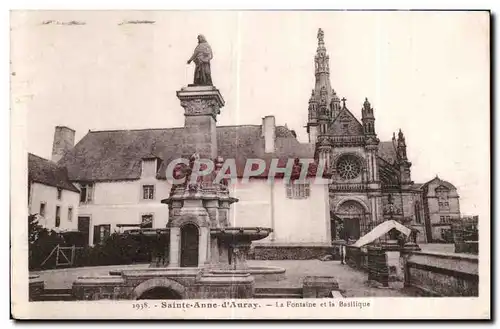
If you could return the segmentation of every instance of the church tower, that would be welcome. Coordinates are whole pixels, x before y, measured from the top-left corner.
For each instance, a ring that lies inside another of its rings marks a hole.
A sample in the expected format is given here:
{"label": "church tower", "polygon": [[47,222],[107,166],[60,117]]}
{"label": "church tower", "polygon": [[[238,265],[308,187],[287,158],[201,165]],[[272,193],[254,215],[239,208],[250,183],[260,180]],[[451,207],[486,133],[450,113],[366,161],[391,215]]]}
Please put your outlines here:
{"label": "church tower", "polygon": [[308,121],[306,127],[309,138],[309,142],[315,144],[318,142],[318,135],[325,134],[328,126],[335,118],[339,113],[341,108],[339,98],[331,87],[330,81],[329,56],[326,51],[324,40],[324,32],[319,28],[317,36],[318,42],[317,51],[314,59],[315,65],[315,87],[312,91],[309,101],[308,114]]}
{"label": "church tower", "polygon": [[398,133],[397,144],[397,157],[401,175],[400,182],[404,185],[408,184],[412,184],[411,177],[411,168],[410,170],[412,164],[408,160],[406,149],[406,145],[405,138],[403,133],[400,128]]}

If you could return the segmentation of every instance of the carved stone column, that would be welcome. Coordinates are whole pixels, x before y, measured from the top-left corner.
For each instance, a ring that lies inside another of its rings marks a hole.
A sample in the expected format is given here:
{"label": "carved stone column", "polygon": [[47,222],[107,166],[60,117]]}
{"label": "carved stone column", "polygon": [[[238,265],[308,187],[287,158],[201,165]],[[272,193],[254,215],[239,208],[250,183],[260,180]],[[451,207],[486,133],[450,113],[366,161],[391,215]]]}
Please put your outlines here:
{"label": "carved stone column", "polygon": [[180,266],[179,262],[180,246],[180,228],[178,227],[171,227],[170,230],[170,243],[169,262],[168,267],[178,267]]}
{"label": "carved stone column", "polygon": [[189,86],[177,91],[177,97],[181,100],[181,105],[185,111],[185,126],[181,148],[181,152],[185,155],[189,154],[198,153],[202,159],[215,159],[217,152],[216,118],[224,104],[224,101],[218,89],[212,86]]}

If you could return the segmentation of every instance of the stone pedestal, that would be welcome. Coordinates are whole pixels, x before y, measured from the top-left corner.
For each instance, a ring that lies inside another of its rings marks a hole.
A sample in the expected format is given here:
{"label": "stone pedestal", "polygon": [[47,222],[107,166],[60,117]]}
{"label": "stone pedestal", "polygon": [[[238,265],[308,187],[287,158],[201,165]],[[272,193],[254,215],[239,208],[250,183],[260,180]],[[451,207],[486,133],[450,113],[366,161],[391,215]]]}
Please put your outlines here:
{"label": "stone pedestal", "polygon": [[181,105],[185,111],[185,116],[184,139],[182,145],[180,145],[182,155],[188,155],[198,153],[202,159],[214,159],[217,155],[216,124],[216,118],[225,103],[218,89],[212,86],[189,86],[177,91],[177,97],[181,100]]}
{"label": "stone pedestal", "polygon": [[389,273],[387,264],[387,260],[386,251],[380,246],[367,246],[368,256],[368,281],[374,281],[379,282],[382,286],[387,287],[389,286]]}
{"label": "stone pedestal", "polygon": [[303,280],[303,298],[325,298],[332,295],[332,291],[339,291],[339,286],[337,281],[334,277],[322,276],[306,276]]}

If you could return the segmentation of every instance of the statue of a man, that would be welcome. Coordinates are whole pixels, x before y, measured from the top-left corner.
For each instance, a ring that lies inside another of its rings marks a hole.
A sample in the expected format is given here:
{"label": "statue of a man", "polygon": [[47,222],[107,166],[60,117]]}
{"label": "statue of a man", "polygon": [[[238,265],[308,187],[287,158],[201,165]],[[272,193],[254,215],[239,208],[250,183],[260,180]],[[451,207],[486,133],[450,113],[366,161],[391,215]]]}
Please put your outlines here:
{"label": "statue of a man", "polygon": [[187,62],[189,65],[193,60],[196,66],[195,68],[194,79],[194,85],[213,85],[212,83],[210,65],[210,61],[213,57],[212,51],[210,46],[203,35],[198,35],[198,44],[194,51],[193,55],[191,57]]}

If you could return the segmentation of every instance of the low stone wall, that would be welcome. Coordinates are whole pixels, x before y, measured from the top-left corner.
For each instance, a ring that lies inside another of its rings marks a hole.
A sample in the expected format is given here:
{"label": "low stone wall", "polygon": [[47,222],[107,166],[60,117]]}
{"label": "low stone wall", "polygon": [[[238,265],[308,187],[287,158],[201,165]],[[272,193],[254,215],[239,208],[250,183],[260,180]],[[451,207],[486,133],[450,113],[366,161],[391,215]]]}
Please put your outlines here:
{"label": "low stone wall", "polygon": [[465,241],[463,242],[459,242],[455,243],[455,253],[459,253],[478,254],[478,246],[479,242],[477,241]]}
{"label": "low stone wall", "polygon": [[365,271],[368,271],[368,254],[365,248],[361,248],[350,246],[346,246],[345,250],[346,250],[345,260],[346,262],[350,267]]}
{"label": "low stone wall", "polygon": [[37,275],[30,275],[29,278],[29,301],[35,301],[39,300],[39,299],[42,294],[44,290],[44,281]]}
{"label": "low stone wall", "polygon": [[337,250],[333,246],[303,245],[270,245],[256,245],[252,247],[252,250],[249,255],[249,259],[260,260],[298,260],[317,259],[330,254],[335,260],[341,260]]}
{"label": "low stone wall", "polygon": [[423,294],[431,296],[446,296],[450,297],[467,296],[478,296],[479,279],[478,272],[478,260],[477,256],[471,255],[461,255],[430,252],[409,252],[403,254],[404,262],[404,270],[405,286],[417,289]]}

